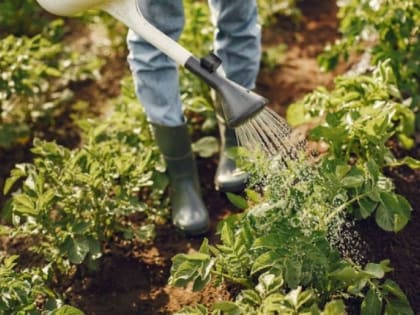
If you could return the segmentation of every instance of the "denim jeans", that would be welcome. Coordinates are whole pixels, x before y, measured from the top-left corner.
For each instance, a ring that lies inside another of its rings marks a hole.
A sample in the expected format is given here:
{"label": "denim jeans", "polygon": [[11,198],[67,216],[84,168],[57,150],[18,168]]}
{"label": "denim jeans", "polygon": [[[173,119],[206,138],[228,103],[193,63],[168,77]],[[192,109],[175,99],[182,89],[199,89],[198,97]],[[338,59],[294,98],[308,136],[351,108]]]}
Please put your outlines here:
{"label": "denim jeans", "polygon": [[[247,88],[251,89],[255,87],[255,82],[259,69],[261,49],[261,31],[257,21],[257,7],[256,0],[209,0],[212,22],[215,26],[214,51],[222,60],[223,69],[228,78]],[[130,68],[134,77],[136,92],[141,103],[144,107],[149,120],[154,123],[169,126],[178,126],[184,123],[179,87],[178,70],[175,62],[130,30],[127,37],[129,53],[128,60]],[[164,33],[177,41],[185,23],[183,0],[138,0],[143,14],[146,19]]]}

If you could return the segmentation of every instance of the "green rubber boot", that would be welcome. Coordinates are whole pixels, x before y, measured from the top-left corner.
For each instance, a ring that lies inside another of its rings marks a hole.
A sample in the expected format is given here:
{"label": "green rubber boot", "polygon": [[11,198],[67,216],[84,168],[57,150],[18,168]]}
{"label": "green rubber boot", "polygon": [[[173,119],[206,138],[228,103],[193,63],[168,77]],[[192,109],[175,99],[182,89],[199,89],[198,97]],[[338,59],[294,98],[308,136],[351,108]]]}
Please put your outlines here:
{"label": "green rubber boot", "polygon": [[243,190],[246,186],[248,175],[243,171],[237,168],[235,161],[230,158],[228,154],[228,149],[234,148],[238,146],[235,130],[226,126],[223,121],[218,118],[218,123],[220,135],[221,144],[219,162],[215,177],[215,185],[216,189],[225,192],[239,192]]}
{"label": "green rubber boot", "polygon": [[190,139],[186,125],[171,127],[154,124],[152,124],[156,142],[165,159],[170,179],[171,190],[170,191],[170,197],[172,209],[172,221],[174,225],[187,234],[193,236],[203,234],[208,230],[210,223],[209,215],[201,197],[197,168],[195,162],[191,147]]}

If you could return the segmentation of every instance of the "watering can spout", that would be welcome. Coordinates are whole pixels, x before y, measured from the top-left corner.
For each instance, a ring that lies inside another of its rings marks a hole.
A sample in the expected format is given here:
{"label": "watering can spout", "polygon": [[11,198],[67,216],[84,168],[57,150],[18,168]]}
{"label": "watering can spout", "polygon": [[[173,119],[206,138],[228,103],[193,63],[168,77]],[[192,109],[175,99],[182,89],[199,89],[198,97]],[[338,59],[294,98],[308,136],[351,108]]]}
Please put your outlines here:
{"label": "watering can spout", "polygon": [[215,106],[220,106],[220,108],[215,108],[216,112],[222,116],[228,126],[232,128],[235,128],[256,116],[257,114],[261,112],[268,103],[268,99],[228,79],[224,75],[220,75],[215,71],[211,71],[202,65],[201,61],[194,57],[190,57],[185,66],[188,70],[195,74],[212,87],[217,93],[220,99],[220,105],[216,102]]}

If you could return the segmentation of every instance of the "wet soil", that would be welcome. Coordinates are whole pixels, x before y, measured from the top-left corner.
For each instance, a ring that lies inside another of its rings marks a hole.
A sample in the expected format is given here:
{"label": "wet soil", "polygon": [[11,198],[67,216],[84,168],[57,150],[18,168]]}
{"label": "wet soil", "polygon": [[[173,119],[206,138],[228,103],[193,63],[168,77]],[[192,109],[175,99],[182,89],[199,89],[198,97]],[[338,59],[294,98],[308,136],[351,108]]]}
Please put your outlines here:
{"label": "wet soil", "polygon": [[[396,192],[404,196],[409,201],[413,208],[411,215],[411,219],[403,230],[397,233],[388,233],[381,230],[373,220],[362,221],[357,224],[356,229],[360,235],[364,246],[364,256],[371,261],[379,262],[384,259],[390,259],[393,270],[389,276],[398,283],[407,296],[414,310],[414,314],[420,314],[420,209],[420,170],[412,170],[405,166],[396,168],[391,168],[386,170],[386,175],[392,178],[396,188]],[[407,155],[406,151],[399,148],[396,141],[390,141],[389,145],[393,148],[394,153],[398,158],[402,158]],[[418,136],[416,140],[416,146],[408,155],[420,159],[420,137]]]}

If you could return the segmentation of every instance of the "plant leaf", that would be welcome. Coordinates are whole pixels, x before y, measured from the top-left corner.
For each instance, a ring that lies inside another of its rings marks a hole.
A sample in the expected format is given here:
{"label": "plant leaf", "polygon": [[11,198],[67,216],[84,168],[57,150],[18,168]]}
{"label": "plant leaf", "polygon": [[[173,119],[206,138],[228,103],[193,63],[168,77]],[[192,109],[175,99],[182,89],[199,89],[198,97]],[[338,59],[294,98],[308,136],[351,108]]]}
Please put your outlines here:
{"label": "plant leaf", "polygon": [[234,193],[227,192],[226,194],[229,201],[236,207],[240,209],[244,209],[248,208],[248,203],[246,199],[236,194],[232,194]]}
{"label": "plant leaf", "polygon": [[341,300],[333,300],[335,301],[331,301],[326,304],[323,313],[322,311],[322,315],[346,315],[347,313],[345,310],[345,305],[343,301]]}
{"label": "plant leaf", "polygon": [[378,205],[378,202],[373,201],[372,199],[368,197],[364,197],[364,198],[358,200],[358,203],[360,207],[360,213],[363,219],[365,219],[371,215],[374,212]]}
{"label": "plant leaf", "polygon": [[216,138],[208,136],[209,137],[204,137],[200,139],[196,142],[192,144],[192,147],[193,151],[197,153],[200,157],[207,158],[212,156],[219,151],[219,144]]}
{"label": "plant leaf", "polygon": [[15,194],[13,197],[13,206],[14,210],[19,213],[28,215],[35,216],[39,213],[38,212],[35,207],[35,205],[33,201],[28,195],[21,193],[19,194]]}
{"label": "plant leaf", "polygon": [[74,307],[67,305],[65,305],[52,312],[52,315],[84,315],[84,313],[80,310]]}
{"label": "plant leaf", "polygon": [[377,295],[375,291],[371,288],[367,293],[361,305],[361,315],[381,315],[382,311],[382,299]]}
{"label": "plant leaf", "polygon": [[408,223],[410,216],[411,207],[407,201],[403,197],[399,197],[395,194],[387,192],[381,192],[380,197],[381,203],[376,211],[375,216],[376,221],[379,226],[383,229],[387,231],[392,231],[397,232],[401,230]]}

